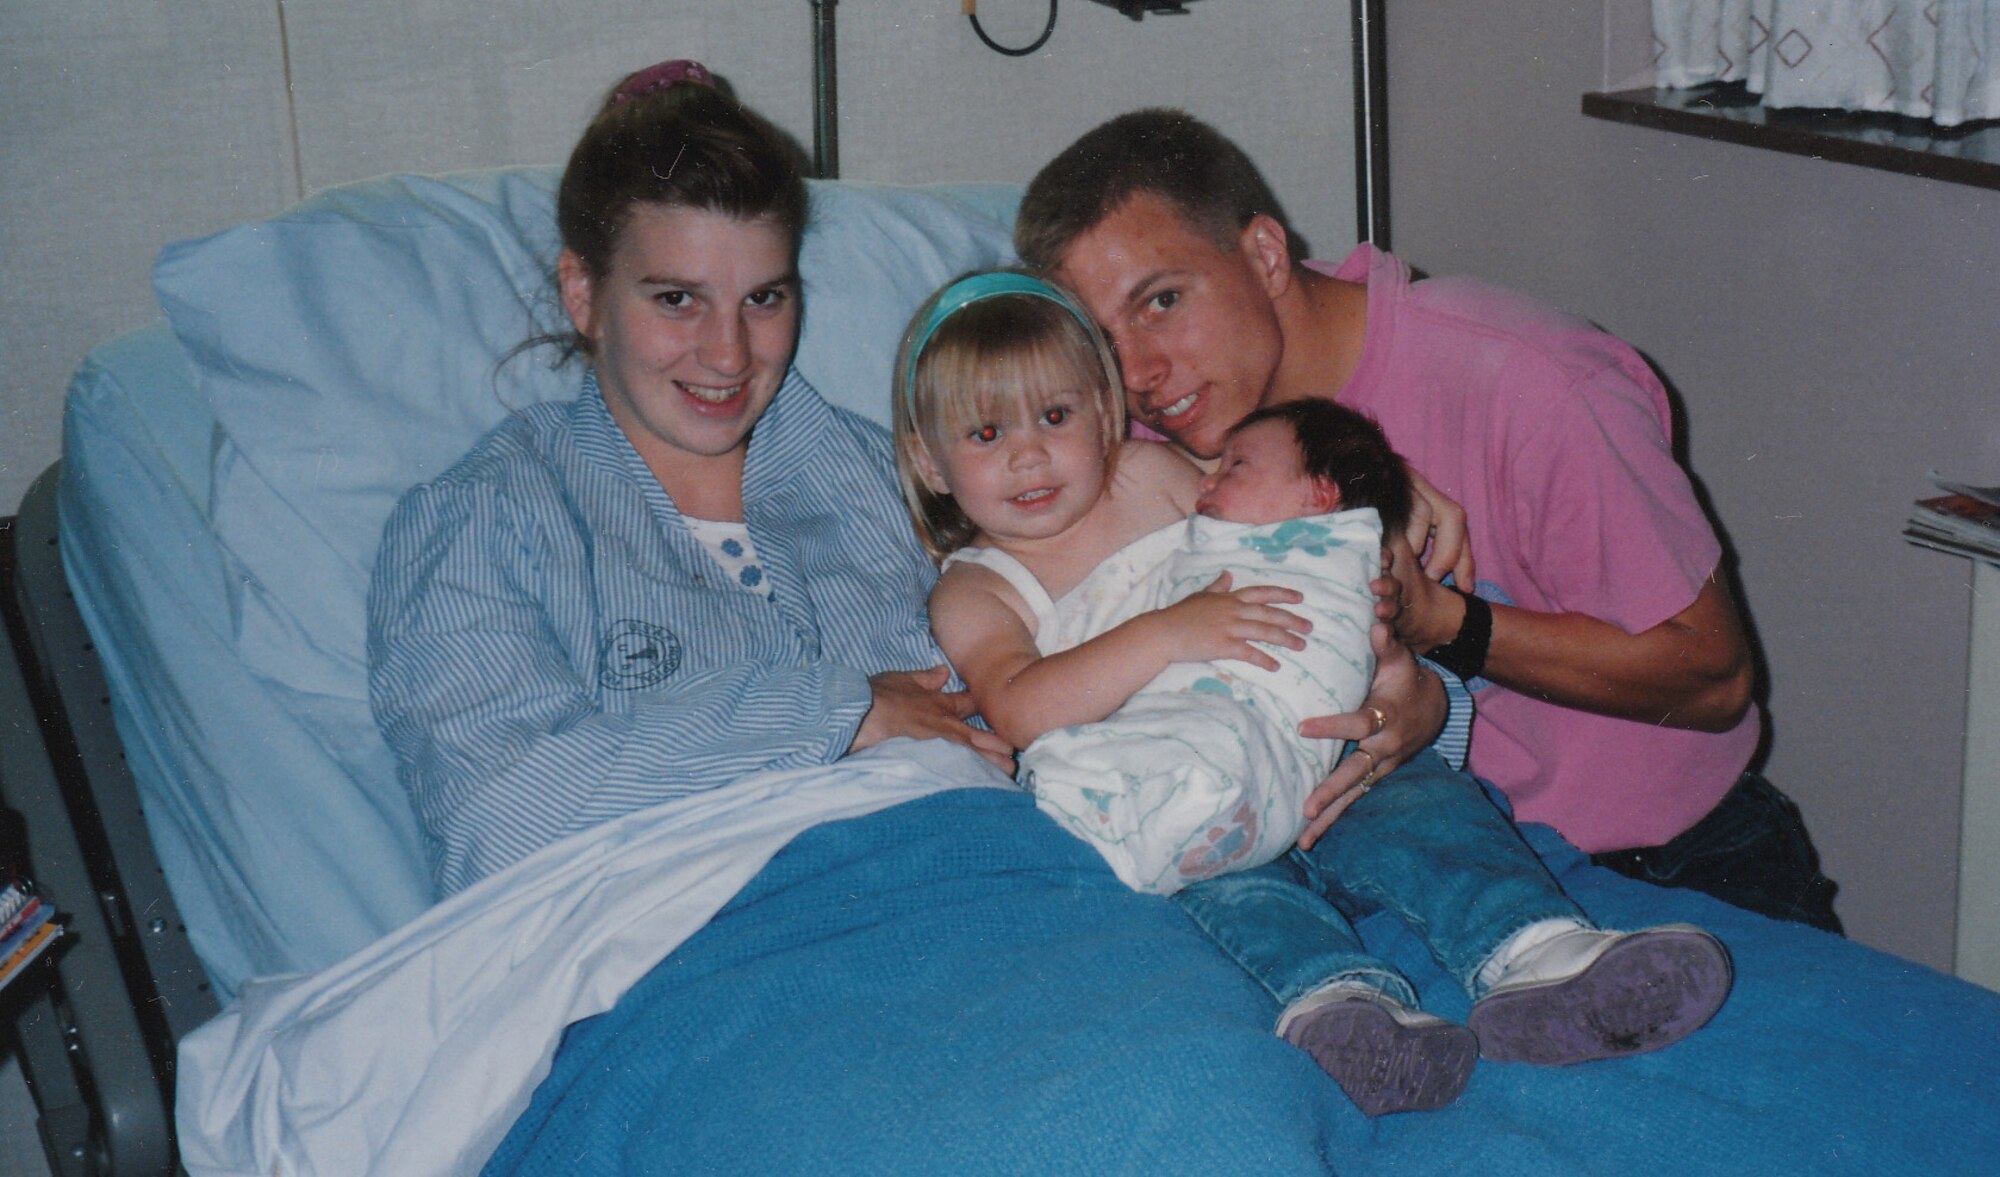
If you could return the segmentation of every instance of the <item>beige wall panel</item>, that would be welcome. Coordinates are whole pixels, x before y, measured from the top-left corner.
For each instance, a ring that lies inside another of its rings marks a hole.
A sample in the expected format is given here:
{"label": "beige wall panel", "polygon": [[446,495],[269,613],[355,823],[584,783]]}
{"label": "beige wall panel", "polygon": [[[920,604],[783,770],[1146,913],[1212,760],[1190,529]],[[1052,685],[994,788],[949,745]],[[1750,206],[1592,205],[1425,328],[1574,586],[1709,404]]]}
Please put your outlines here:
{"label": "beige wall panel", "polygon": [[[1111,115],[1148,105],[1177,104],[1212,122],[1243,145],[1260,165],[1293,221],[1322,256],[1343,254],[1355,237],[1353,90],[1350,6],[1339,0],[1202,0],[1182,15],[1129,20],[1110,7],[1073,1],[1061,6],[1058,26],[1048,44],[1030,57],[1008,58],[983,47],[951,1],[851,0],[840,5],[841,165],[845,175],[902,182],[940,178],[1021,181],[1079,135]],[[1010,45],[1030,44],[1046,22],[1044,0],[988,0],[980,6],[981,23],[995,40]]]}
{"label": "beige wall panel", "polygon": [[811,123],[811,10],[805,0],[592,0],[587,4],[551,4],[528,0],[287,0],[286,9],[305,187],[310,191],[366,176],[402,171],[431,172],[506,164],[560,163],[605,92],[621,74],[669,57],[699,57],[727,76],[741,97],[809,144]]}
{"label": "beige wall panel", "polygon": [[[1067,142],[1110,114],[1157,102],[1187,106],[1240,139],[1259,160],[1300,228],[1325,251],[1343,250],[1354,236],[1352,74],[1349,6],[1320,0],[1263,0],[1256,4],[1196,4],[1187,15],[1130,21],[1107,7],[1072,2],[1047,46],[1029,58],[1008,58],[983,47],[949,0],[847,0],[836,7],[842,175],[853,178],[916,182],[942,179],[1023,180]],[[516,0],[478,8],[463,0],[407,5],[388,0],[290,0],[287,7],[305,184],[309,190],[381,172],[559,161],[607,85],[622,72],[667,56],[699,56],[733,83],[744,98],[811,146],[812,9],[806,0],[605,1],[588,24],[575,11]],[[981,21],[1003,43],[1025,44],[1039,32],[1047,10],[1041,0],[988,0]]]}
{"label": "beige wall panel", "polygon": [[[159,245],[277,210],[304,192],[375,174],[560,161],[606,87],[622,72],[667,56],[700,56],[733,82],[742,96],[810,146],[812,123],[812,6],[804,0],[593,0],[589,7],[503,0],[252,0],[47,6],[0,0],[7,36],[0,44],[0,111],[9,119],[8,148],[0,160],[0,257],[14,278],[0,294],[10,362],[0,385],[0,502],[9,506],[57,450],[61,388],[89,345],[154,316],[147,271]],[[1068,4],[1050,44],[1030,58],[1006,58],[982,47],[950,0],[846,0],[838,6],[842,173],[852,178],[1025,180],[1050,155],[1101,118],[1145,103],[1184,104],[1241,140],[1263,166],[1296,223],[1323,253],[1339,254],[1354,237],[1349,7],[1320,0],[1195,4],[1188,15],[1133,22],[1098,4]],[[981,19],[999,40],[1023,44],[1042,28],[1042,0],[988,0]],[[50,274],[55,281],[31,287],[26,274]]]}
{"label": "beige wall panel", "polygon": [[294,197],[276,11],[271,0],[204,0],[199,4],[97,0],[54,4],[0,0],[0,135],[0,273],[0,489],[0,513],[11,513],[31,478],[57,456],[61,397],[70,375],[90,345],[157,316],[150,287],[150,262],[163,244],[277,210]]}

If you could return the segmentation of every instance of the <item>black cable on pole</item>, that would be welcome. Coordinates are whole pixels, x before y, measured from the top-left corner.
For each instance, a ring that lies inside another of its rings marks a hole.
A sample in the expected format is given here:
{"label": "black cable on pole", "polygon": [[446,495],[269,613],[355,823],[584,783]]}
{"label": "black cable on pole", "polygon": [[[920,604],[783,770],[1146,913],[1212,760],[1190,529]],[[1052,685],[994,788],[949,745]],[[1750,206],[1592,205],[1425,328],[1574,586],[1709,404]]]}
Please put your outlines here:
{"label": "black cable on pole", "polygon": [[1056,25],[1058,0],[1049,0],[1049,12],[1047,22],[1039,37],[1031,44],[1019,48],[1004,46],[991,39],[981,26],[976,15],[974,0],[967,0],[965,12],[973,30],[980,40],[989,48],[1004,55],[1017,57],[1031,54],[1038,50],[1049,40]]}

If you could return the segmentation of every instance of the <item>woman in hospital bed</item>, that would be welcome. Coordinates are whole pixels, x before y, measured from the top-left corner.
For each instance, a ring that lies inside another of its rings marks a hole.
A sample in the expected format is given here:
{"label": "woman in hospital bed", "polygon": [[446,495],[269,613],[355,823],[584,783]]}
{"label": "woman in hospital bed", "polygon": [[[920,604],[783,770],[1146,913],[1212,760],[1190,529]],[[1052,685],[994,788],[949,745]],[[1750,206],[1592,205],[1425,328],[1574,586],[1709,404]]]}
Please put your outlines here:
{"label": "woman in hospital bed", "polygon": [[449,471],[405,496],[387,527],[370,595],[370,700],[420,815],[439,893],[450,895],[563,836],[653,804],[771,770],[823,764],[896,736],[953,739],[1005,766],[1011,754],[994,735],[966,725],[971,702],[948,682],[922,608],[935,573],[902,518],[888,442],[868,423],[823,401],[790,367],[800,325],[797,256],[808,203],[793,149],[765,121],[716,88],[698,63],[671,61],[633,75],[617,86],[574,150],[558,188],[559,290],[589,365],[573,402],[543,404],[510,417]]}

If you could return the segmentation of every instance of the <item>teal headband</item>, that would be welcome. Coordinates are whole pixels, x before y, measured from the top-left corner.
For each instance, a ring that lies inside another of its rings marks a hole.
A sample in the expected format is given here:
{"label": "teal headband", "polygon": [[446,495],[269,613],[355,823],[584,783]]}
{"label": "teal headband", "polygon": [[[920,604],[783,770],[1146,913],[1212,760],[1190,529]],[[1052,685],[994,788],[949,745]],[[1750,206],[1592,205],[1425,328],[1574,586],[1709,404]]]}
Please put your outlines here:
{"label": "teal headband", "polygon": [[1088,314],[1072,297],[1053,285],[1031,275],[1015,271],[988,271],[970,275],[955,281],[937,294],[911,337],[905,376],[904,394],[911,419],[915,421],[914,404],[917,367],[924,349],[945,320],[971,304],[1004,295],[1023,295],[1045,299],[1065,309],[1084,327],[1086,334],[1095,342],[1097,337],[1095,324]]}

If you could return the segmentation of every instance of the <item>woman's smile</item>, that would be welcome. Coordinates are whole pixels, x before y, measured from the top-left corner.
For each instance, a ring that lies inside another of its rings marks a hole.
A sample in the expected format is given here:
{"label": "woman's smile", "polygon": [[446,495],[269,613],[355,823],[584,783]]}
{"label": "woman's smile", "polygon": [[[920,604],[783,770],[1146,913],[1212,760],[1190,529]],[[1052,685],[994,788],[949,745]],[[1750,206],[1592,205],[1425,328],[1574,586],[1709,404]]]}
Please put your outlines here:
{"label": "woman's smile", "polygon": [[678,386],[704,409],[734,408],[733,402],[741,400],[741,395],[747,386],[743,382],[725,387],[706,387],[679,380]]}

